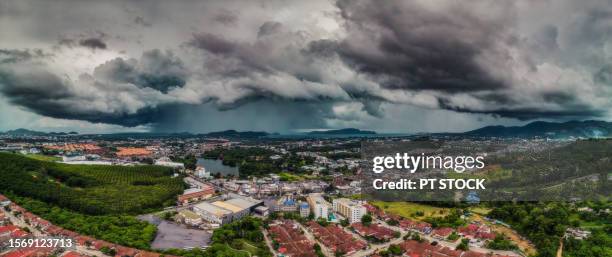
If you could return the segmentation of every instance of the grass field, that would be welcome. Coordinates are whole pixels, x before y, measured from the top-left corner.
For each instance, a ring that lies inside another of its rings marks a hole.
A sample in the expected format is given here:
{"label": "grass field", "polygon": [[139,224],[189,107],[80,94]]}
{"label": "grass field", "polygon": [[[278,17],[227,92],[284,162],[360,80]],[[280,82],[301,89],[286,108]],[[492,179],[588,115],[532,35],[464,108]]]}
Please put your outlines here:
{"label": "grass field", "polygon": [[279,174],[281,182],[282,181],[287,181],[291,182],[300,181],[304,180],[304,178],[298,175],[284,172],[283,172]]}
{"label": "grass field", "polygon": [[63,160],[59,157],[55,156],[51,156],[39,154],[30,154],[26,155],[23,156],[30,158],[41,161],[45,161],[52,162],[59,161]]}
{"label": "grass field", "polygon": [[241,238],[240,243],[241,241],[241,245],[240,249],[247,251],[251,253],[251,255],[257,255],[258,251],[259,251],[258,247],[252,244],[252,243],[247,240]]}
{"label": "grass field", "polygon": [[[405,218],[416,220],[422,220],[428,217],[441,217],[446,215],[450,212],[448,208],[443,208],[431,206],[428,205],[410,202],[393,202],[373,201],[372,204],[385,211],[389,213],[398,215]],[[420,211],[424,213],[424,216],[417,216],[416,213]]]}
{"label": "grass field", "polygon": [[469,212],[470,211],[477,214],[484,216],[486,216],[491,210],[490,208],[480,207],[473,207],[469,208]]}

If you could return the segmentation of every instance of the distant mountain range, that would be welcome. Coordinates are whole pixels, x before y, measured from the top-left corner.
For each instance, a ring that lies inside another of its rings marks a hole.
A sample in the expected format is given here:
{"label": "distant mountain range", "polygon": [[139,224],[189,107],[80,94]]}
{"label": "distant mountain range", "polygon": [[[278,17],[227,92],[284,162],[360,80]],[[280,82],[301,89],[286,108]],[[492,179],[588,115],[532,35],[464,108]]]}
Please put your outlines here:
{"label": "distant mountain range", "polygon": [[31,130],[20,128],[19,129],[11,130],[4,132],[0,132],[0,134],[4,135],[17,136],[54,136],[71,135],[75,135],[79,133],[75,132],[44,132]]}
{"label": "distant mountain range", "polygon": [[221,137],[240,138],[259,138],[268,136],[270,133],[259,131],[245,131],[241,132],[234,130],[224,130],[226,131],[212,132],[205,134],[200,134],[209,137]]}
{"label": "distant mountain range", "polygon": [[[612,122],[599,121],[595,120],[586,120],[588,121],[549,122],[539,121],[533,122],[523,126],[488,126],[478,129],[461,133],[433,133],[433,135],[444,135],[474,137],[526,138],[540,137],[555,138],[584,137],[582,138],[607,137],[612,137]],[[199,134],[193,134],[188,132],[174,133],[152,132],[119,133],[109,134],[102,134],[80,135],[78,136],[113,138],[119,139],[124,138],[145,138],[168,137],[176,137],[180,138],[197,136],[202,137],[213,137],[255,139],[279,135],[278,133],[271,133],[260,131],[246,131],[226,130],[222,131]],[[299,134],[294,136],[347,136],[370,135],[379,135],[383,136],[386,134],[378,134],[374,131],[362,130],[354,128],[345,128],[343,129],[338,129],[319,131],[315,131]],[[4,132],[0,132],[0,135],[19,136],[57,136],[78,135],[78,132],[45,132],[35,131],[21,128]]]}
{"label": "distant mountain range", "polygon": [[309,135],[370,135],[377,134],[376,132],[372,131],[362,130],[354,128],[345,128],[343,129],[328,130],[320,131],[314,131],[306,133]]}
{"label": "distant mountain range", "polygon": [[560,123],[539,121],[533,122],[523,126],[489,126],[459,134],[467,136],[492,137],[512,137],[523,138],[540,137],[557,138],[580,137],[588,138],[599,137],[612,137],[612,122],[599,121],[593,120],[588,120],[586,121],[571,121]]}

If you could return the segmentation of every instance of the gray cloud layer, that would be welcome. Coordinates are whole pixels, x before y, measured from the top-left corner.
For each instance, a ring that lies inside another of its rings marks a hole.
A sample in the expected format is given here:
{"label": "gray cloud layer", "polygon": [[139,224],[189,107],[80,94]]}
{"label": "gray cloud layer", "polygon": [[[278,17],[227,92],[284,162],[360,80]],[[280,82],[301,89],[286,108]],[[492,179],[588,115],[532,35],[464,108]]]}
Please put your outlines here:
{"label": "gray cloud layer", "polygon": [[[12,36],[0,46],[0,92],[13,104],[44,116],[130,126],[146,125],[169,130],[179,113],[218,113],[212,110],[246,109],[268,111],[276,103],[286,114],[273,114],[284,121],[283,129],[328,126],[332,123],[386,117],[385,106],[398,105],[525,120],[536,119],[609,118],[612,105],[612,66],[611,59],[612,7],[604,1],[592,0],[578,4],[573,1],[419,1],[324,0],[307,3],[276,1],[151,3],[145,7],[133,1],[123,6],[109,2],[77,3],[67,1],[51,4],[32,1],[9,1],[0,3],[0,19],[6,21],[0,28]],[[70,3],[83,12],[60,19],[48,18]],[[290,110],[302,110],[304,122],[295,122]],[[103,14],[112,14],[113,19],[102,18]]]}

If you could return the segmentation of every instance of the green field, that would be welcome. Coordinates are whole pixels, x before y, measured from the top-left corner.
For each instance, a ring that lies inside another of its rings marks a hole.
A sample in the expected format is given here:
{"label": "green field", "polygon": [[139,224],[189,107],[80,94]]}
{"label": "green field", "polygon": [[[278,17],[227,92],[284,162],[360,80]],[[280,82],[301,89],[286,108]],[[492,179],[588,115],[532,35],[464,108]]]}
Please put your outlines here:
{"label": "green field", "polygon": [[53,162],[55,161],[59,161],[63,160],[59,157],[55,156],[44,155],[40,154],[29,154],[24,156],[31,158],[36,160]]}
{"label": "green field", "polygon": [[[389,213],[398,215],[405,218],[411,219],[422,220],[428,217],[443,217],[449,213],[449,209],[445,208],[436,207],[428,205],[410,202],[393,202],[373,201],[372,204],[385,211]],[[424,216],[416,216],[417,212],[423,212]]]}
{"label": "green field", "polygon": [[173,171],[169,168],[147,165],[129,167],[123,166],[93,165],[71,165],[37,160],[14,154],[0,153],[0,193],[7,193],[11,192],[19,196],[27,197],[53,204],[81,213],[94,215],[113,214],[138,214],[153,211],[174,203],[177,195],[183,191],[184,185],[181,177],[171,178]]}
{"label": "green field", "polygon": [[470,207],[469,210],[470,211],[477,214],[484,216],[485,216],[492,210],[489,208],[478,206],[474,206],[476,207]]}
{"label": "green field", "polygon": [[288,181],[290,182],[301,181],[305,179],[298,175],[285,172],[282,172],[279,174],[281,182],[282,181]]}

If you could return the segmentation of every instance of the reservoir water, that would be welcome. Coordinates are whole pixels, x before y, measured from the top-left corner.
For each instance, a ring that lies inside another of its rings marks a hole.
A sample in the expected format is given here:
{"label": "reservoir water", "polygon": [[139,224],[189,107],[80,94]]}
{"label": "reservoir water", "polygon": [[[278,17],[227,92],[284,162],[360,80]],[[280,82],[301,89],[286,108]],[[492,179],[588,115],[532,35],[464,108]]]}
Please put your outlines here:
{"label": "reservoir water", "polygon": [[222,160],[209,159],[199,158],[197,160],[197,165],[199,165],[203,166],[206,170],[207,171],[214,175],[214,174],[219,173],[222,175],[239,175],[238,167],[232,167],[227,165],[223,165]]}

